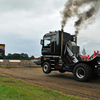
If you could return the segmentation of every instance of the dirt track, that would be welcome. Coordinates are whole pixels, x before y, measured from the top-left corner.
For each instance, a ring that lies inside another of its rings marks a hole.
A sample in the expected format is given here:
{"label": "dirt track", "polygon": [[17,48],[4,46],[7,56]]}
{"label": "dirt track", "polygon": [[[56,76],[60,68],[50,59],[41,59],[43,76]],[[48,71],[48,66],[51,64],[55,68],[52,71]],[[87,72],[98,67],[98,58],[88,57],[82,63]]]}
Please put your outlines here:
{"label": "dirt track", "polygon": [[37,85],[43,87],[51,89],[53,89],[60,92],[68,95],[72,95],[77,96],[82,98],[86,98],[90,100],[100,100],[100,76],[98,79],[94,79],[88,82],[79,82],[75,80],[72,73],[67,72],[63,74],[62,74],[57,71],[53,71],[49,74],[45,74],[43,73],[41,68],[32,68],[25,67],[21,68],[0,68],[0,74],[4,74],[14,78],[20,79],[28,83]]}

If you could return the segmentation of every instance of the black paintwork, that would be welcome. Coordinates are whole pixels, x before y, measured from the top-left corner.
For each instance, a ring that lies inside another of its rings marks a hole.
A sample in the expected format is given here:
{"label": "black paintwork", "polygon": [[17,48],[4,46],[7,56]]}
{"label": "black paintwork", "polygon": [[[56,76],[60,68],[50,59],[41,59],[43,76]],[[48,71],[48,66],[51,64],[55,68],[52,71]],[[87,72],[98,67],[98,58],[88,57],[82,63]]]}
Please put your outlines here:
{"label": "black paintwork", "polygon": [[[73,58],[69,56],[67,50],[64,55],[64,52],[66,44],[66,42],[68,47],[68,43],[69,41],[77,43],[77,37],[74,35],[70,35],[69,33],[63,32],[63,52],[62,57],[61,54],[61,36],[62,32],[60,31],[54,31],[56,32],[51,32],[44,35],[43,37],[43,41],[42,48],[41,52],[43,56],[41,58],[41,65],[45,62],[49,62],[49,63],[51,67],[52,68],[54,68],[51,70],[62,70],[69,71],[73,72],[73,70],[76,64],[77,65],[79,63],[85,63],[87,64],[93,69],[94,73],[100,73],[100,70],[97,69],[100,68],[100,65],[96,62],[100,61],[100,56],[97,56],[93,59],[89,61],[82,61],[81,57],[79,55],[79,46],[74,46],[76,47],[72,50],[70,50],[74,53],[73,54],[76,52],[77,53],[74,55],[78,55],[76,56],[78,60],[78,62],[77,63],[73,63]],[[58,65],[59,64],[63,65],[62,66],[62,67]],[[61,56],[61,57],[60,59],[59,56]],[[77,49],[77,51],[74,50]],[[44,41],[47,40],[46,42]],[[45,44],[47,43],[48,45]],[[60,61],[61,59],[61,63]]]}
{"label": "black paintwork", "polygon": [[[60,57],[61,53],[61,31],[54,31],[56,32],[51,32],[44,35],[43,40],[44,40],[44,42],[46,37],[50,37],[50,46],[46,47],[43,45],[42,48],[42,55],[59,55]],[[63,38],[64,36],[63,41],[63,51],[64,49],[67,41],[68,43],[69,39],[70,41],[74,41],[73,38],[75,37],[76,38],[75,35],[71,35],[68,33],[63,32]],[[76,43],[76,39],[75,40]]]}

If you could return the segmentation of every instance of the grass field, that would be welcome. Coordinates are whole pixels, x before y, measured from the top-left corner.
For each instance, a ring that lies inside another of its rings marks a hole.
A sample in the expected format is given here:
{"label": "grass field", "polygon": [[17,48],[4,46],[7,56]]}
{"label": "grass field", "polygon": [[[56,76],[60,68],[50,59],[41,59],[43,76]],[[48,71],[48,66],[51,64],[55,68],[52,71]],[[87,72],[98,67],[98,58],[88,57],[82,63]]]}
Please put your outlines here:
{"label": "grass field", "polygon": [[59,93],[55,91],[42,88],[31,85],[30,85],[19,80],[14,79],[10,78],[9,78],[6,76],[0,75],[0,100],[80,100],[80,99],[69,96],[64,95]]}

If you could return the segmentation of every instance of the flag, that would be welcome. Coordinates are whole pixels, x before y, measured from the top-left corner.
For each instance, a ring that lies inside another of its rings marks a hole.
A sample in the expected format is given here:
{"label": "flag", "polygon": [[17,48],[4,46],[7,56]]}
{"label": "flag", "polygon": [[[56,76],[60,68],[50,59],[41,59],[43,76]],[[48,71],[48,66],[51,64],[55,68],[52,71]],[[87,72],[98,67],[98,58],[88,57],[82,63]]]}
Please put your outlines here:
{"label": "flag", "polygon": [[86,54],[85,47],[84,49],[83,47],[82,53],[85,57]]}

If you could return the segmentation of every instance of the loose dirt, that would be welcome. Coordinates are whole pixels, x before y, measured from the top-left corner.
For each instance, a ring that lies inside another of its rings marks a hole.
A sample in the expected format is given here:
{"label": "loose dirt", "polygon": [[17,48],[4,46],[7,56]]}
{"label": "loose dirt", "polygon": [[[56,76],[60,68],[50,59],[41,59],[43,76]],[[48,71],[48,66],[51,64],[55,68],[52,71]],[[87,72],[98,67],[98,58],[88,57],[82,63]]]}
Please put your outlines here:
{"label": "loose dirt", "polygon": [[0,74],[3,74],[8,76],[11,77],[19,79],[27,83],[32,84],[46,88],[55,90],[61,93],[63,93],[69,95],[80,97],[81,99],[92,100],[100,100],[100,77],[97,79],[92,79],[91,81],[87,82],[79,82],[75,80],[72,73],[67,72],[63,73],[63,74],[57,71],[53,71],[49,74],[45,74],[43,73],[42,68],[23,67],[21,68],[0,68]]}

